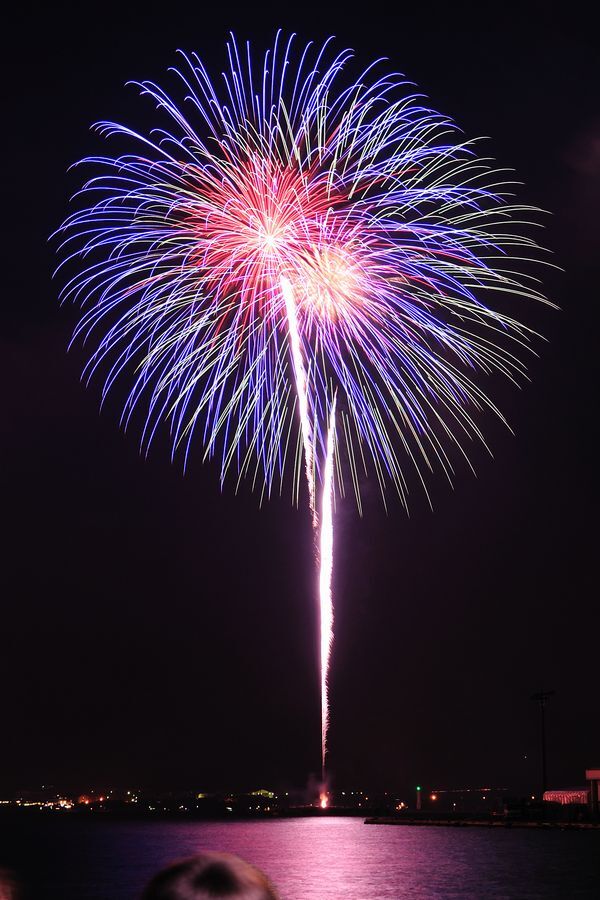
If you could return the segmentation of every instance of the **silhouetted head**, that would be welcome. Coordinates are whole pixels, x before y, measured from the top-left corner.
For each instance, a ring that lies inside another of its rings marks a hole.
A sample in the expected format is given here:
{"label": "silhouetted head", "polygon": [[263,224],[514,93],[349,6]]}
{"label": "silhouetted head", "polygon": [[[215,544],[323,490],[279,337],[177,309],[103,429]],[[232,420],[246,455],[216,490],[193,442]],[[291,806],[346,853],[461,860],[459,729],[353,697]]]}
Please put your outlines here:
{"label": "silhouetted head", "polygon": [[13,874],[9,871],[4,869],[0,869],[0,900],[16,900],[21,895],[18,892],[16,880]]}
{"label": "silhouetted head", "polygon": [[229,898],[229,900],[278,900],[277,894],[266,876],[259,870],[235,856],[226,853],[206,852],[193,857],[174,863],[154,877],[142,895],[142,900],[213,900],[213,898]]}

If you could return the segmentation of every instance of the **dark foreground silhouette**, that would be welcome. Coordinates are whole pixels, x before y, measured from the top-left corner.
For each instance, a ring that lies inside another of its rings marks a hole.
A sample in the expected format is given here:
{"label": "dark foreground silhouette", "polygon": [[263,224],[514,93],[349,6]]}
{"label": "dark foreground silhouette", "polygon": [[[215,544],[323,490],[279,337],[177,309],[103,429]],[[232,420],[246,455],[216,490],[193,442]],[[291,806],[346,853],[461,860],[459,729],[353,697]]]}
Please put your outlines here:
{"label": "dark foreground silhouette", "polygon": [[179,861],[166,868],[153,878],[142,895],[142,900],[213,900],[213,898],[228,898],[228,900],[279,900],[277,893],[264,873],[235,856],[227,853],[205,852],[191,858]]}

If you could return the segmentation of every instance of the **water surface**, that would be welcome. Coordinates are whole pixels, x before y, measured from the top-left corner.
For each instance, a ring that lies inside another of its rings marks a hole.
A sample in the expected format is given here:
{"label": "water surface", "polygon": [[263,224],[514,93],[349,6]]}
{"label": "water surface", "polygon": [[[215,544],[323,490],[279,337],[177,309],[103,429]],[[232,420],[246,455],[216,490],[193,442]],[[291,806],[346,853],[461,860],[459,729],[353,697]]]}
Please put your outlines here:
{"label": "water surface", "polygon": [[16,823],[0,845],[0,866],[9,866],[27,876],[30,900],[135,900],[145,883],[162,865],[204,849],[234,852],[268,872],[284,900],[419,900],[423,898],[515,898],[600,898],[600,831],[574,832],[472,828],[366,826],[358,818],[319,818],[220,823],[136,822],[92,821],[58,816]]}

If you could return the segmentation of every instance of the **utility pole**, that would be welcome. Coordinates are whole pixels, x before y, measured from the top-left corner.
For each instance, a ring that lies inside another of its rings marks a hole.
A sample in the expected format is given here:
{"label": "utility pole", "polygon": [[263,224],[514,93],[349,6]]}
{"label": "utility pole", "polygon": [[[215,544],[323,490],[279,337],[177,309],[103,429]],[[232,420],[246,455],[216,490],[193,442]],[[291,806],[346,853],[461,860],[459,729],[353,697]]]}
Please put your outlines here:
{"label": "utility pole", "polygon": [[546,744],[545,709],[548,698],[554,695],[556,691],[546,691],[542,690],[532,696],[531,699],[539,704],[540,710],[541,740],[542,791],[542,802],[543,796],[547,788],[547,767]]}

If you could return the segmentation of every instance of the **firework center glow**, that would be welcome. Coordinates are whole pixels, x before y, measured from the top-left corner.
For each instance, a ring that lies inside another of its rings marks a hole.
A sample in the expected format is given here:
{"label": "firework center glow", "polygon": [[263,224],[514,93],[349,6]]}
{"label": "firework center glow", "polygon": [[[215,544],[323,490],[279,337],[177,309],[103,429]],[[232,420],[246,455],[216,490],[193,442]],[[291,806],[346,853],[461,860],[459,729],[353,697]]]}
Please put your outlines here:
{"label": "firework center glow", "polygon": [[306,277],[302,279],[302,294],[309,322],[313,314],[332,322],[352,313],[352,308],[361,295],[361,281],[360,274],[350,253],[342,248],[334,247],[326,247],[322,250],[316,249],[314,257],[307,265],[308,272]]}

